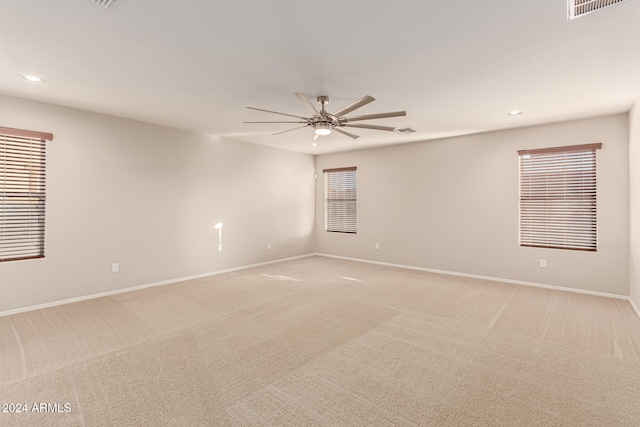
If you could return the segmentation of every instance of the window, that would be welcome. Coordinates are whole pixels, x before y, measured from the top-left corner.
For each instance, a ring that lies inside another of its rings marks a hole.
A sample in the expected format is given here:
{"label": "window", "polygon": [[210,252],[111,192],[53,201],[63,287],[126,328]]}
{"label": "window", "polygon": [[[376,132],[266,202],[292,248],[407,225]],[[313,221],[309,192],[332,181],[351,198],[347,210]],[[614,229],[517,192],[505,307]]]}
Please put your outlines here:
{"label": "window", "polygon": [[520,246],[597,251],[596,196],[596,150],[602,148],[602,143],[594,144],[519,151],[520,165]]}
{"label": "window", "polygon": [[356,207],[357,199],[356,176],[356,167],[346,167],[348,168],[328,169],[324,169],[325,177],[325,194],[326,198],[325,211],[325,230],[331,232],[356,233]]}
{"label": "window", "polygon": [[0,127],[0,262],[44,257],[45,173],[45,148],[46,140],[53,140],[52,134]]}

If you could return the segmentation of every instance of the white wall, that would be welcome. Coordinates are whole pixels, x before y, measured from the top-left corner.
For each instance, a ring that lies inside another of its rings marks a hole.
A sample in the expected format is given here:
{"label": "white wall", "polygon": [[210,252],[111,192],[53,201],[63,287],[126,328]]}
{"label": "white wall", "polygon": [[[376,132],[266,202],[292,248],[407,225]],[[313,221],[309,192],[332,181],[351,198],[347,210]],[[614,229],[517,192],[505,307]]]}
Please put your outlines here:
{"label": "white wall", "polygon": [[[54,133],[54,140],[48,144],[47,177],[46,255],[44,259],[0,263],[0,312],[49,302],[205,273],[313,252],[314,194],[314,161],[312,156],[289,152],[228,140],[220,140],[183,131],[97,114],[14,98],[0,96],[0,126]],[[218,250],[218,232],[213,226],[222,221],[222,252]],[[110,273],[113,262],[120,263],[120,273]],[[272,243],[272,250],[267,250],[267,242]]]}
{"label": "white wall", "polygon": [[[554,285],[631,296],[640,307],[640,155],[640,107],[626,114],[381,148],[325,155],[314,157],[228,140],[220,140],[183,131],[0,95],[0,125],[54,133],[54,139],[48,146],[46,259],[0,263],[0,312],[8,310],[315,252],[477,275]],[[592,253],[518,247],[518,149],[599,142],[605,145],[598,153],[599,252]],[[358,166],[358,235],[324,233],[324,194],[322,168]],[[218,233],[212,226],[222,221],[222,251],[218,252]],[[112,262],[120,262],[120,273],[110,273]],[[548,259],[548,269],[538,268],[539,258]],[[314,188],[313,170],[319,174]]]}
{"label": "white wall", "polygon": [[[462,273],[623,295],[629,293],[628,114],[610,116],[380,148],[317,156],[316,161],[316,251],[322,253]],[[518,247],[518,150],[589,143],[603,142],[603,149],[598,151],[598,252],[588,252]],[[323,168],[357,166],[358,200],[358,235],[324,232],[324,193]],[[548,269],[539,268],[539,259],[547,259]],[[375,243],[380,243],[380,250],[375,250]]]}
{"label": "white wall", "polygon": [[629,165],[630,175],[630,186],[629,190],[630,198],[630,297],[638,310],[640,310],[640,101],[638,101],[630,113]]}

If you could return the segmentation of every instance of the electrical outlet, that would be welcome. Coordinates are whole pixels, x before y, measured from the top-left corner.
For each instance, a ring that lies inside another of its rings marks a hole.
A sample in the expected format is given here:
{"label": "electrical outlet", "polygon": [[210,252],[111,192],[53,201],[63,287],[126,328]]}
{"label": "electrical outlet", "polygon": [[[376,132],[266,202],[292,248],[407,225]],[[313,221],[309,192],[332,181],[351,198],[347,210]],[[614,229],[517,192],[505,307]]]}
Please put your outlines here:
{"label": "electrical outlet", "polygon": [[119,263],[113,263],[112,266],[112,273],[116,273],[119,272]]}
{"label": "electrical outlet", "polygon": [[380,244],[378,243],[375,244],[375,249],[378,250],[380,249]]}
{"label": "electrical outlet", "polygon": [[545,259],[540,259],[540,268],[547,268],[547,260]]}

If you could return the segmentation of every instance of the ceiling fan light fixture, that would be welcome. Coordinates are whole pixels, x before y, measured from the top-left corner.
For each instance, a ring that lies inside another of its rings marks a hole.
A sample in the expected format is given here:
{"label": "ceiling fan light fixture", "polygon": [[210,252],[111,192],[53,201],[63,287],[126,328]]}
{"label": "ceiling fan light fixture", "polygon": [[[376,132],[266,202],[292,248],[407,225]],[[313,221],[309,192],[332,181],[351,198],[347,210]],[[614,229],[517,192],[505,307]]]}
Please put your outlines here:
{"label": "ceiling fan light fixture", "polygon": [[315,126],[315,134],[318,135],[323,136],[330,135],[331,133],[331,127],[329,123],[325,123],[321,122],[322,123],[317,123]]}

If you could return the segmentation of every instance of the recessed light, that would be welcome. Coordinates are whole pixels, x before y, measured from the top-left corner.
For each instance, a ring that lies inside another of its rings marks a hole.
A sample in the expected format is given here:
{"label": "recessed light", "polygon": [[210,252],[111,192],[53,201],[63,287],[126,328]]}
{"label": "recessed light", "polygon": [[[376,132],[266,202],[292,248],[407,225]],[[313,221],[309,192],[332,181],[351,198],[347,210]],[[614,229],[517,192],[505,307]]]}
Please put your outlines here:
{"label": "recessed light", "polygon": [[318,145],[318,143],[314,142],[312,144],[313,147],[317,147]]}
{"label": "recessed light", "polygon": [[22,78],[27,81],[33,83],[44,83],[45,81],[41,78],[37,76],[33,75],[23,75]]}
{"label": "recessed light", "polygon": [[515,116],[523,114],[521,113],[523,112],[518,110],[514,110],[507,113],[511,116]]}

